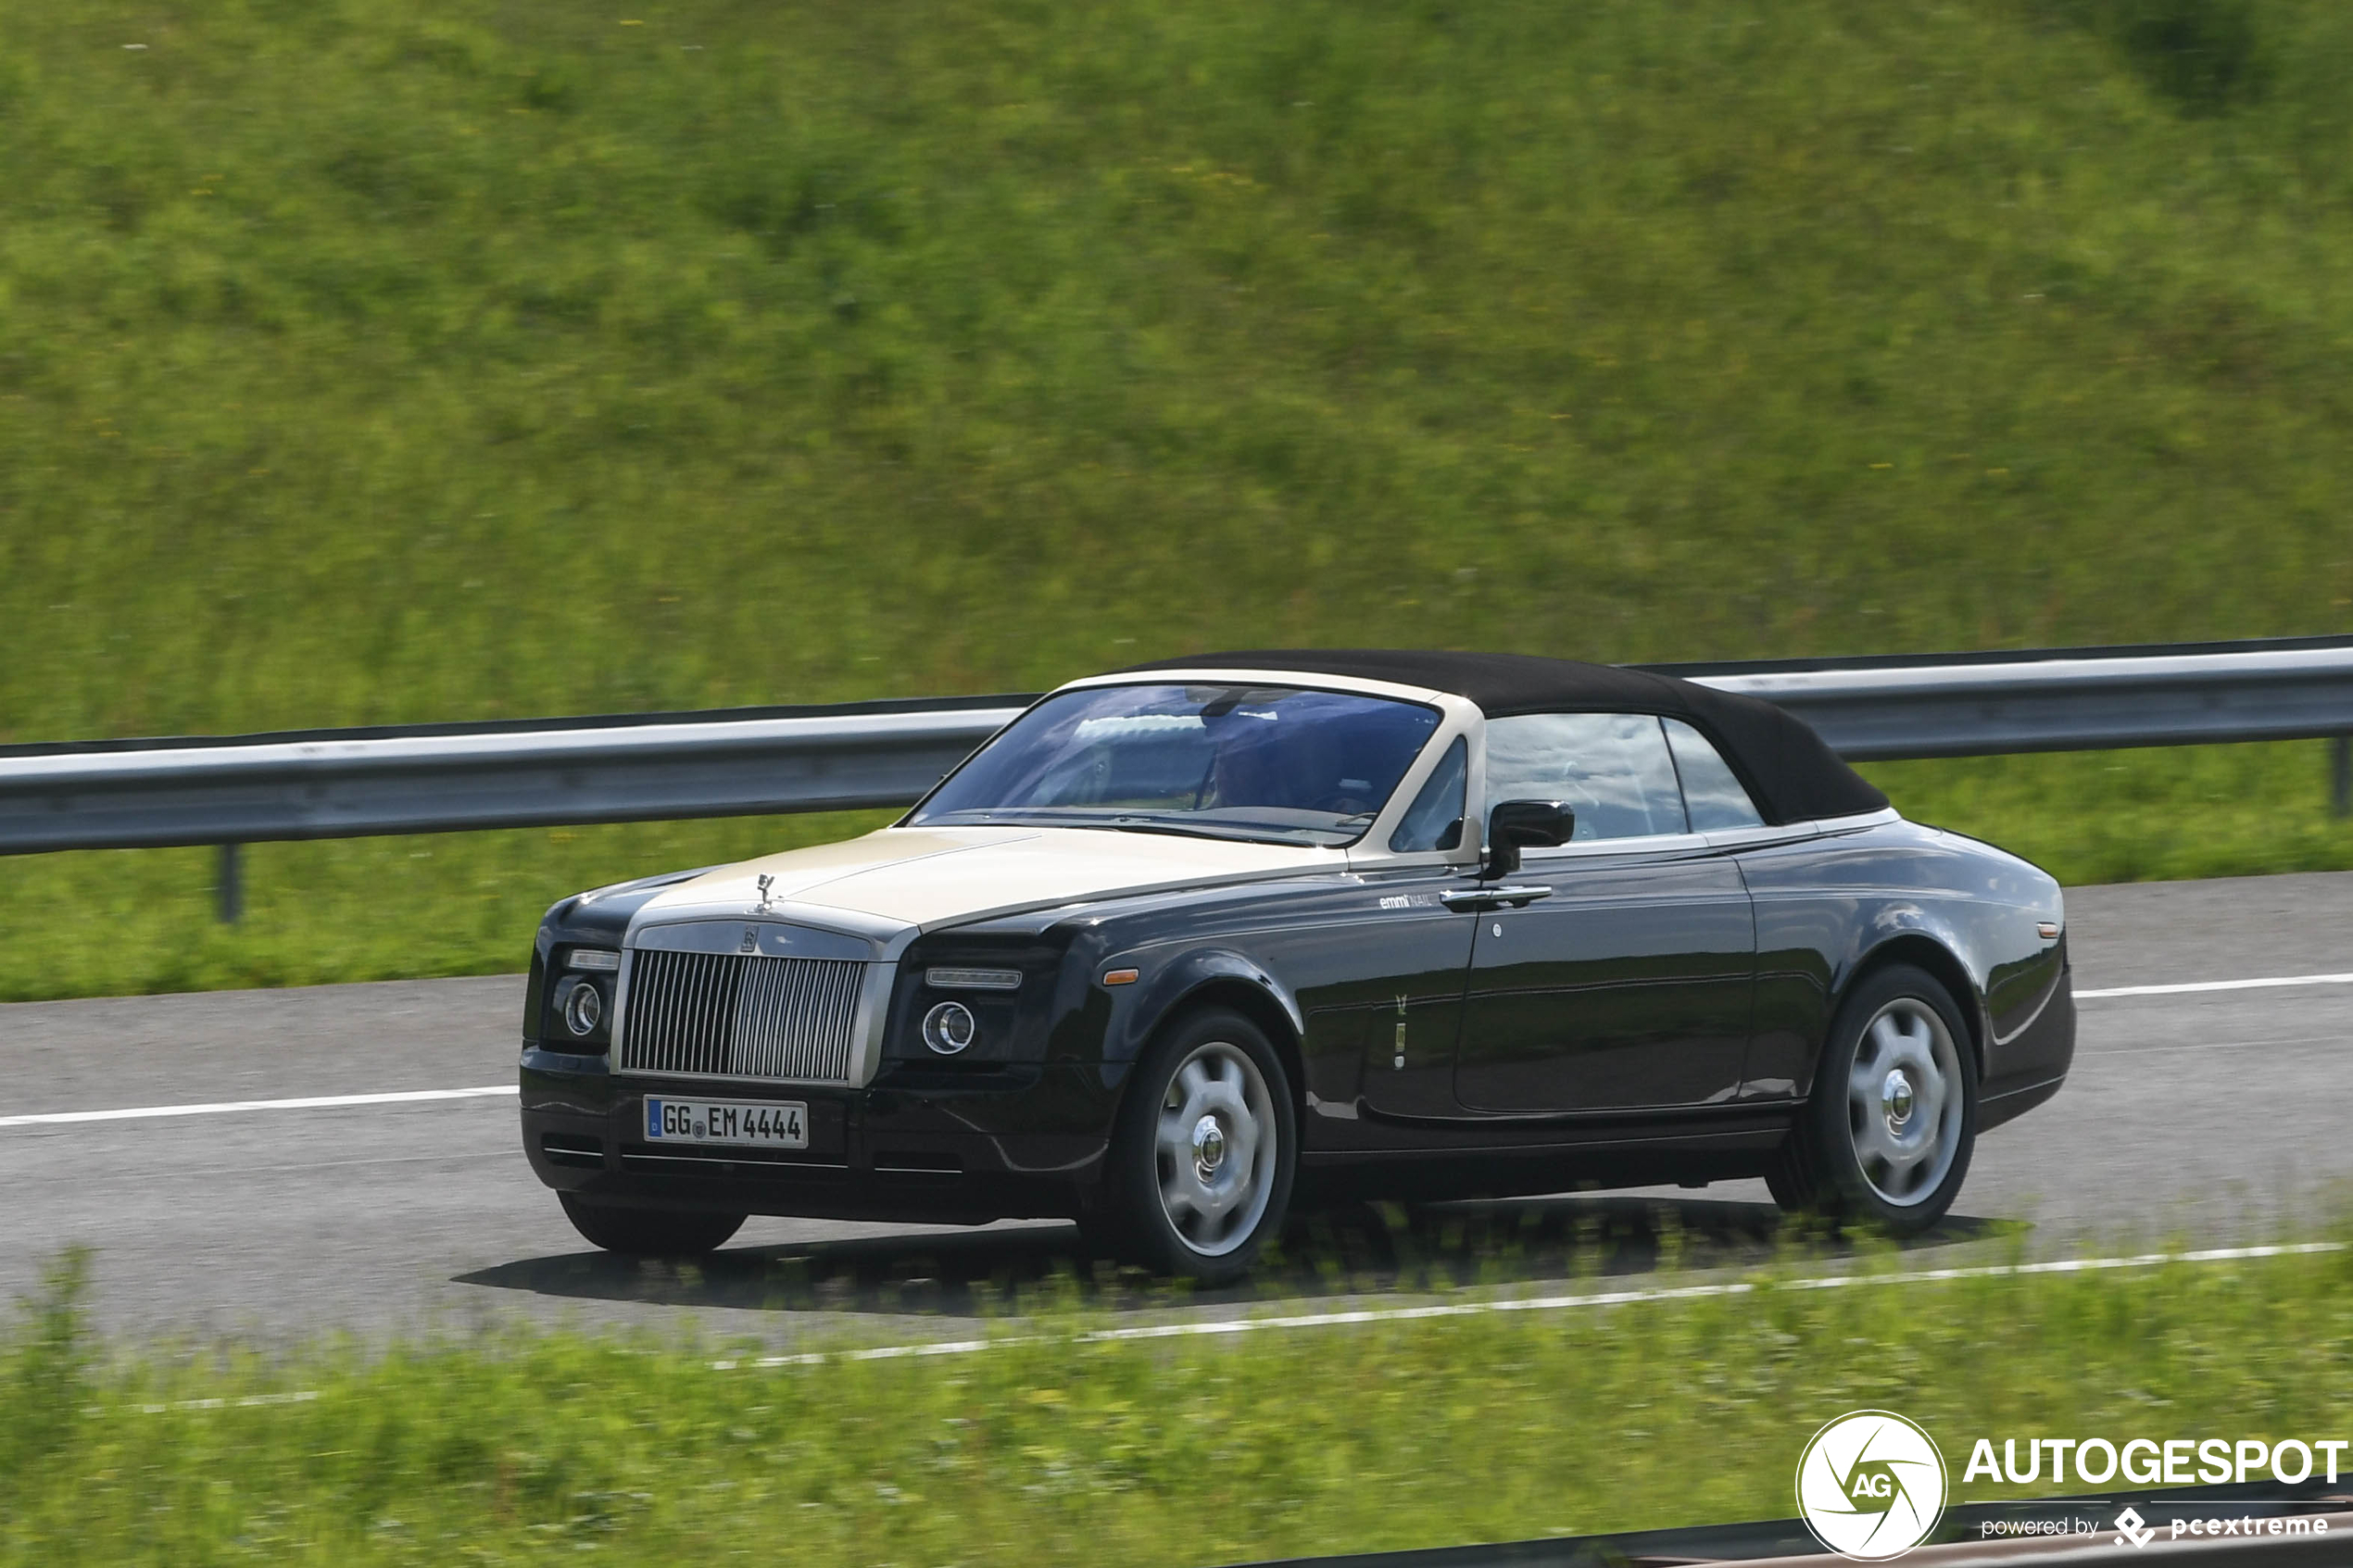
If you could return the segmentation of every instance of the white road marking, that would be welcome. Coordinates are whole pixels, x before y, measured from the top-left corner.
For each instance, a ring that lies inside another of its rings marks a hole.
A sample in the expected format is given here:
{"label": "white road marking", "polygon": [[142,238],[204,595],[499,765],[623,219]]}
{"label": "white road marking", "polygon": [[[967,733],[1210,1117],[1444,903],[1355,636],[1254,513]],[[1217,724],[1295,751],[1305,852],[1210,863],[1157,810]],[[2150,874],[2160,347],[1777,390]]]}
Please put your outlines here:
{"label": "white road marking", "polygon": [[[1744,1296],[1763,1290],[1809,1290],[2155,1267],[2171,1264],[2204,1264],[2345,1251],[2347,1243],[2313,1242],[1893,1273],[1818,1276],[1763,1286],[1744,1281],[1568,1296],[1507,1298],[1387,1309],[1360,1309],[1280,1316],[1201,1321],[1096,1330],[1071,1336],[1067,1342],[1083,1343],[1241,1335],[1264,1330],[1336,1326],[1515,1312],[1587,1309],[1655,1301]],[[812,1352],[711,1362],[712,1370],[724,1371],[974,1353],[996,1348],[1049,1342],[1043,1335],[887,1346],[837,1352]]]}
{"label": "white road marking", "polygon": [[[6,1116],[0,1116],[0,1128],[214,1114],[260,1110],[325,1109],[517,1095],[516,1085],[503,1085],[466,1088],[321,1097]],[[2073,993],[2077,1001],[2114,998],[2334,985],[2353,985],[2353,972],[2332,973],[2088,989]]]}
{"label": "white road marking", "polygon": [[220,1114],[247,1111],[324,1109],[467,1099],[517,1096],[520,1085],[510,1084],[463,1088],[409,1091],[59,1112],[0,1116],[0,1128]]}
{"label": "white road marking", "polygon": [[[1335,1326],[1520,1311],[1542,1311],[1667,1300],[1743,1296],[1764,1290],[1806,1290],[2206,1263],[2341,1252],[2344,1243],[2317,1242],[1906,1272],[1884,1274],[1815,1276],[1763,1286],[1745,1281],[1655,1289],[1386,1309],[1355,1310],[1281,1316],[1144,1325],[1085,1332],[1061,1342],[1086,1343],[1239,1335],[1268,1329]],[[883,1346],[846,1351],[804,1353],[711,1361],[710,1369],[721,1372],[925,1357],[967,1355],[1001,1348],[1053,1342],[1053,1336],[1028,1335]],[[144,1413],[307,1402],[320,1398],[314,1389],[234,1399],[198,1399],[135,1407]]]}
{"label": "white road marking", "polygon": [[2174,1045],[2103,1047],[2078,1050],[2077,1056],[2104,1055],[2144,1055],[2155,1053],[2284,1047],[2309,1044],[2318,1044],[2342,1047],[2348,1042],[2343,1034],[2318,1036],[2271,1037],[2244,1040],[2211,1040]]}
{"label": "white road marking", "polygon": [[2075,999],[2082,1000],[2331,985],[2353,985],[2353,972],[2307,975],[2129,986],[2075,991]]}

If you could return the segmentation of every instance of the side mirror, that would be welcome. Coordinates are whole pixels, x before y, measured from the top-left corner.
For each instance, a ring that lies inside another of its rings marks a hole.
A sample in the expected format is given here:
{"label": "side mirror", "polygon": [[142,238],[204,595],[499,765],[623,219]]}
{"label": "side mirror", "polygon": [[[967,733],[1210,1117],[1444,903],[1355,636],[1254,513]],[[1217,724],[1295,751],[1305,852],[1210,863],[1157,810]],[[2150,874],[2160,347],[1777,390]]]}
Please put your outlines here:
{"label": "side mirror", "polygon": [[1480,874],[1487,877],[1509,876],[1519,869],[1523,848],[1553,847],[1568,843],[1574,835],[1574,810],[1563,801],[1513,800],[1498,804],[1490,814],[1486,840],[1486,859]]}

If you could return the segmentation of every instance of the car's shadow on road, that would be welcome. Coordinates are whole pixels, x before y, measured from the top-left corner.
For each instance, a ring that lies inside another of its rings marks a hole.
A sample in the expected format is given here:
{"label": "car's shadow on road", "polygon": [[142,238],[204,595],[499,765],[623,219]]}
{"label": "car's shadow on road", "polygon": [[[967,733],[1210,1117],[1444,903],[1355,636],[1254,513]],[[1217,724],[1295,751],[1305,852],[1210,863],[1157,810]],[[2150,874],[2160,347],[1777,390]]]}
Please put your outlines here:
{"label": "car's shadow on road", "polygon": [[[1792,1225],[1769,1204],[1692,1198],[1586,1195],[1418,1206],[1358,1204],[1293,1218],[1279,1250],[1239,1286],[1187,1292],[1091,1254],[1075,1225],[1045,1223],[962,1231],[929,1231],[728,1248],[694,1261],[629,1259],[590,1250],[518,1261],[457,1276],[457,1283],[560,1298],[793,1312],[860,1312],[986,1318],[1063,1300],[1099,1311],[1126,1311],[1175,1304],[1257,1303],[1396,1292],[1421,1293],[1478,1284],[1504,1285],[1612,1278],[1788,1262],[1827,1264],[1892,1246],[1884,1240],[1853,1240]],[[2007,1223],[1952,1215],[1931,1231],[1899,1245],[1906,1253],[1986,1239]]]}

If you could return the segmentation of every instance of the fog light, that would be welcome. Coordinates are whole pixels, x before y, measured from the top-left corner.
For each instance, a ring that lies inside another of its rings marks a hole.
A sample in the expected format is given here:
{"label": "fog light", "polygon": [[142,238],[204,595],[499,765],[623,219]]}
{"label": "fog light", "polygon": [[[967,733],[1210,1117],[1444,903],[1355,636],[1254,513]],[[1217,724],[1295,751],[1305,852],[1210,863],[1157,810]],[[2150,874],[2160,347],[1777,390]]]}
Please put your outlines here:
{"label": "fog light", "polygon": [[575,1037],[585,1037],[594,1033],[601,1022],[603,1004],[598,986],[583,981],[574,985],[564,999],[561,1011],[566,1027]]}
{"label": "fog light", "polygon": [[973,1013],[962,1003],[950,1001],[938,1004],[926,1012],[922,1026],[922,1035],[927,1047],[940,1055],[956,1055],[969,1047],[975,1037],[976,1026]]}

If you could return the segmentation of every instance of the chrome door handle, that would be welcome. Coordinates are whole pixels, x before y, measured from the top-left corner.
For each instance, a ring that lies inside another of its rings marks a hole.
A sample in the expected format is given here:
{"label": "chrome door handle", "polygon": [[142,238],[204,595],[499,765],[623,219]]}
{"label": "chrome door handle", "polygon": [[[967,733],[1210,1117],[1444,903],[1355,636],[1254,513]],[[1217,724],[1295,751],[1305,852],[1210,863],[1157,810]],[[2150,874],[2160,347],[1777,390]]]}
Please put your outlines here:
{"label": "chrome door handle", "polygon": [[1518,884],[1500,884],[1495,886],[1450,890],[1440,894],[1440,901],[1451,910],[1461,912],[1487,911],[1505,908],[1519,908],[1551,896],[1554,890],[1548,886]]}

